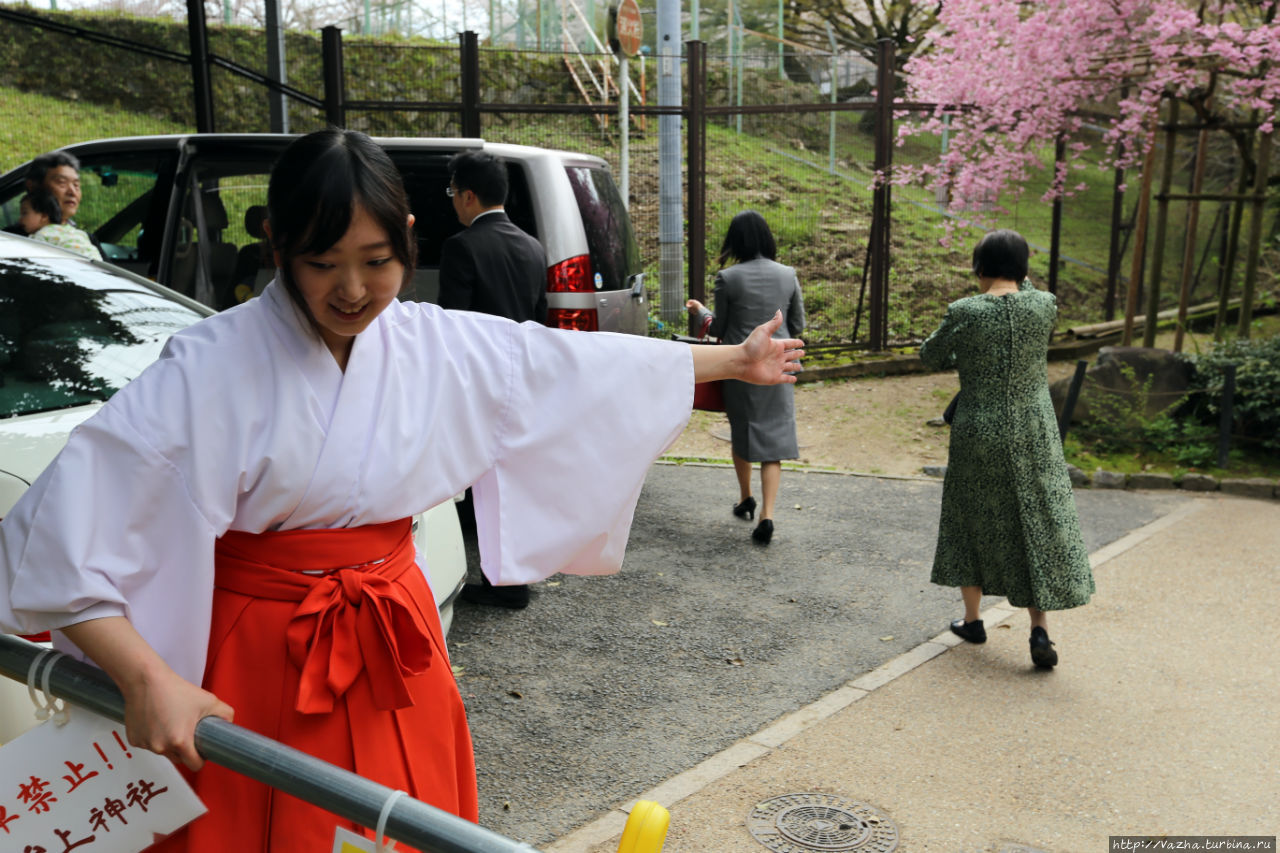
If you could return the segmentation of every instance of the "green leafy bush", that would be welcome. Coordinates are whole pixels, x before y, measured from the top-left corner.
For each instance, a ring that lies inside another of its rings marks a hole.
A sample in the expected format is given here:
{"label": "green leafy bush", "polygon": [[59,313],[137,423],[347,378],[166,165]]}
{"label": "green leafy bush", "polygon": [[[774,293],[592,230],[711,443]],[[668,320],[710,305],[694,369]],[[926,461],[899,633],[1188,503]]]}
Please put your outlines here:
{"label": "green leafy bush", "polygon": [[1204,390],[1192,400],[1192,410],[1202,422],[1217,423],[1221,410],[1225,370],[1228,364],[1236,364],[1235,389],[1233,411],[1236,434],[1257,441],[1260,447],[1270,452],[1280,452],[1280,335],[1256,340],[1238,340],[1217,344],[1210,350],[1193,358],[1195,372],[1192,384]]}

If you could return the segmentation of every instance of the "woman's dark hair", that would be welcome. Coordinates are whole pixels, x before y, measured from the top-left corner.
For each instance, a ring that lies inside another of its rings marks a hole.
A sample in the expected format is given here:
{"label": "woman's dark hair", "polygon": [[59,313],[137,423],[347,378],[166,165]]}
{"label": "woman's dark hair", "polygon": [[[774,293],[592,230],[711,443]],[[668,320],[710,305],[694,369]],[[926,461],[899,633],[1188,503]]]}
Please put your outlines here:
{"label": "woman's dark hair", "polygon": [[267,208],[273,249],[280,253],[279,277],[296,303],[310,316],[292,273],[291,259],[303,254],[322,254],[341,239],[350,225],[355,206],[360,204],[387,234],[393,256],[403,265],[406,285],[414,272],[417,246],[406,223],[410,212],[400,173],[382,147],[362,132],[332,128],[303,135],[288,146],[272,169],[268,189]]}
{"label": "woman's dark hair", "polygon": [[748,209],[737,214],[732,219],[719,252],[718,263],[722,267],[731,259],[740,262],[753,260],[759,257],[775,260],[777,251],[776,242],[766,221],[761,214],[754,210]]}
{"label": "woman's dark hair", "polygon": [[1003,229],[987,233],[973,249],[972,268],[975,275],[982,277],[1009,280],[1020,283],[1027,277],[1029,265],[1029,248],[1024,238],[1013,230]]}
{"label": "woman's dark hair", "polygon": [[490,152],[471,150],[457,153],[448,161],[448,170],[451,183],[459,191],[473,191],[482,205],[489,207],[505,204],[509,188],[506,164]]}
{"label": "woman's dark hair", "polygon": [[51,224],[61,224],[63,220],[63,215],[60,203],[52,193],[41,185],[26,193],[22,200],[27,201],[33,211],[48,218]]}

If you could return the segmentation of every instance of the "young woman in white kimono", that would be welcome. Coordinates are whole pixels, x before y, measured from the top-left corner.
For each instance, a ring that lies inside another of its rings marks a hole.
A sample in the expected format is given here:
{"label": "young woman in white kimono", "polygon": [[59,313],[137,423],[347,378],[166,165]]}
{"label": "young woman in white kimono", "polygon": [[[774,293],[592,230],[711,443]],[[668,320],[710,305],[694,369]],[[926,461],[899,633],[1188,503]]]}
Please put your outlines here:
{"label": "young woman in white kimono", "polygon": [[130,742],[184,762],[210,812],[155,849],[201,853],[226,850],[232,828],[237,851],[323,850],[331,847],[336,816],[203,761],[193,747],[194,726],[208,714],[241,724],[471,820],[477,817],[474,767],[464,711],[451,673],[432,596],[412,545],[409,518],[473,485],[482,565],[493,583],[528,583],[558,572],[593,574],[618,569],[646,469],[687,422],[694,382],[730,377],[761,383],[794,382],[801,342],[771,340],[780,316],[737,347],[696,347],[624,336],[568,332],[394,299],[414,267],[413,220],[396,169],[379,146],[360,133],[331,129],[297,139],[273,170],[268,195],[269,229],[280,274],[260,297],[175,334],[160,359],[74,432],[65,448],[0,525],[0,630],[29,634],[53,628],[106,671],[123,691]]}

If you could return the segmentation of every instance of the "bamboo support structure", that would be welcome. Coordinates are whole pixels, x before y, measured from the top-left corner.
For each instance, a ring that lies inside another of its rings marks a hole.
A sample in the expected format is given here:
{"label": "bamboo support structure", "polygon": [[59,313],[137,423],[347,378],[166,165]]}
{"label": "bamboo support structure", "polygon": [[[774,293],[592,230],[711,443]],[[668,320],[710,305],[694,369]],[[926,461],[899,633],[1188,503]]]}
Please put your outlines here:
{"label": "bamboo support structure", "polygon": [[[1189,202],[1179,296],[1178,311],[1178,321],[1175,329],[1174,352],[1182,352],[1193,271],[1200,205],[1198,196],[1202,188],[1208,149],[1208,130],[1202,129],[1198,135],[1195,164],[1192,182],[1191,193],[1193,197]],[[1149,324],[1153,329],[1155,324]]]}
{"label": "bamboo support structure", "polygon": [[1267,185],[1270,169],[1270,152],[1274,132],[1261,135],[1258,143],[1255,167],[1254,198],[1252,206],[1246,264],[1245,279],[1237,328],[1237,338],[1249,339],[1261,245],[1262,226],[1264,217]]}
{"label": "bamboo support structure", "polygon": [[1134,319],[1137,309],[1138,297],[1142,276],[1150,193],[1155,154],[1155,125],[1158,120],[1158,115],[1154,115],[1152,121],[1151,139],[1144,161],[1135,227],[1135,235],[1131,273],[1128,284],[1122,341],[1122,345],[1128,346],[1132,345]]}
{"label": "bamboo support structure", "polygon": [[[1157,197],[1157,208],[1155,232],[1152,250],[1151,272],[1147,284],[1147,316],[1153,316],[1158,313],[1161,292],[1169,210],[1168,194],[1171,188],[1177,145],[1177,133],[1176,126],[1181,102],[1173,98],[1169,103],[1169,111],[1160,183],[1160,193]],[[1155,346],[1155,324],[1148,324],[1144,330],[1143,346],[1150,348]]]}

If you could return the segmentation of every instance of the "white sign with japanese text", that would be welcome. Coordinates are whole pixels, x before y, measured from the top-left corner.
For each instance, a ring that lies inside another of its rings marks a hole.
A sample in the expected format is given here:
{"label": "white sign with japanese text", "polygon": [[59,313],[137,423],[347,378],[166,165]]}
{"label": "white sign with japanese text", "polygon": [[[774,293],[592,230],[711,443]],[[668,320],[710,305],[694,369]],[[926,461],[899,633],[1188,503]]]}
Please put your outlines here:
{"label": "white sign with japanese text", "polygon": [[68,723],[60,727],[50,720],[27,732],[0,748],[0,849],[46,853],[137,853],[207,811],[171,761],[150,751],[128,745],[123,726],[73,706]]}

